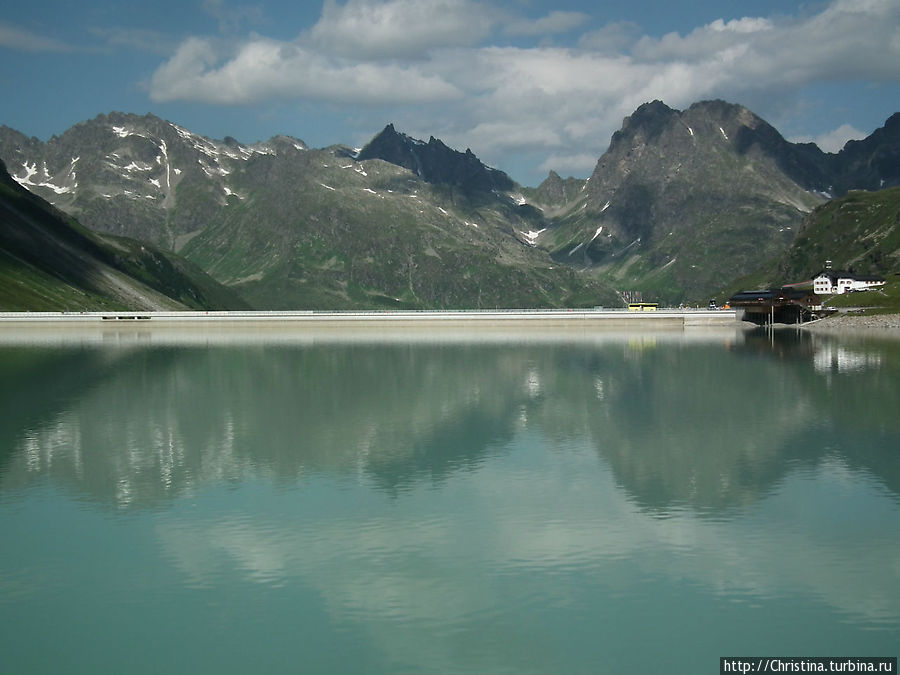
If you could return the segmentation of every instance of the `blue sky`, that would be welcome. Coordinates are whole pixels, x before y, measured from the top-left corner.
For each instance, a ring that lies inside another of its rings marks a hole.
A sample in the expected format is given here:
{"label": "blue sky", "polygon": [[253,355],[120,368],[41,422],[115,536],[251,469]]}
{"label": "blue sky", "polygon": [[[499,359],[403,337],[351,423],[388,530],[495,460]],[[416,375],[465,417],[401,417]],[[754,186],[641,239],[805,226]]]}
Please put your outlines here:
{"label": "blue sky", "polygon": [[467,148],[525,185],[537,185],[552,168],[562,175],[588,176],[626,116],[643,102],[658,99],[680,110],[701,99],[720,98],[747,106],[792,140],[814,140],[827,151],[837,151],[846,140],[867,136],[900,108],[900,0],[829,0],[809,3],[792,0],[699,0],[691,4],[643,0],[592,1],[566,0],[362,0],[286,1],[189,0],[125,3],[105,0],[53,1],[7,4],[0,19],[0,123],[45,140],[77,123],[111,111],[152,113],[214,139],[229,135],[248,143],[287,133],[316,148],[338,143],[361,146],[389,122],[405,133],[425,139],[432,135],[461,150]]}

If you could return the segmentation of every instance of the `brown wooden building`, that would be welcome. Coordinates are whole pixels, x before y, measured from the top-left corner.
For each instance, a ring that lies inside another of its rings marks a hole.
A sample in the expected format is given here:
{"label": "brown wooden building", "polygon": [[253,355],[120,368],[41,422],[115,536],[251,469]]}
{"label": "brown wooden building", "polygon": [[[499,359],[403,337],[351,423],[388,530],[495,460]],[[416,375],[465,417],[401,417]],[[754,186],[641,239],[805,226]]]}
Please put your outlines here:
{"label": "brown wooden building", "polygon": [[800,323],[821,317],[831,311],[823,308],[821,298],[810,290],[786,286],[786,287],[744,291],[735,294],[729,301],[730,307],[744,309],[744,319],[759,324],[784,323],[789,324]]}

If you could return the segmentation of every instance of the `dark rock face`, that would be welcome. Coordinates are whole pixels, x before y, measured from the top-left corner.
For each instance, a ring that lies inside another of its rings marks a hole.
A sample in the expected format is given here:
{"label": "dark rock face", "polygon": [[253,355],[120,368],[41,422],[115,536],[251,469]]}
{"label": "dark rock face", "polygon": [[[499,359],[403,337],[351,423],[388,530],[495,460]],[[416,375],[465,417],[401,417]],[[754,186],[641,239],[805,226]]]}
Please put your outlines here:
{"label": "dark rock face", "polygon": [[468,149],[463,153],[452,149],[432,136],[427,143],[397,132],[391,123],[364,147],[357,157],[360,162],[369,159],[380,159],[410,170],[423,180],[430,183],[452,185],[470,193],[513,190],[516,184],[503,172],[486,166]]}
{"label": "dark rock face", "polygon": [[625,119],[621,130],[614,133],[611,141],[610,148],[616,145],[624,143],[649,143],[657,141],[669,125],[679,117],[679,113],[670,108],[660,101],[654,101],[642,105],[631,115]]}
{"label": "dark rock face", "polygon": [[900,185],[900,113],[895,113],[886,121],[885,125],[863,140],[849,141],[836,157],[837,167],[835,181],[835,189],[838,194],[843,194],[852,189],[876,190]]}
{"label": "dark rock face", "polygon": [[[864,140],[851,142],[838,154],[825,153],[815,145],[790,143],[772,126],[742,106],[720,101],[702,101],[681,112],[656,101],[642,105],[623,121],[585,187],[583,197],[560,223],[553,256],[559,261],[571,261],[575,252],[582,263],[602,267],[635,288],[652,285],[657,296],[674,301],[697,295],[725,280],[750,273],[762,262],[782,253],[794,238],[806,214],[829,199],[856,189],[876,190],[900,183],[900,114],[892,116],[883,127]],[[548,179],[546,191],[559,184]]]}

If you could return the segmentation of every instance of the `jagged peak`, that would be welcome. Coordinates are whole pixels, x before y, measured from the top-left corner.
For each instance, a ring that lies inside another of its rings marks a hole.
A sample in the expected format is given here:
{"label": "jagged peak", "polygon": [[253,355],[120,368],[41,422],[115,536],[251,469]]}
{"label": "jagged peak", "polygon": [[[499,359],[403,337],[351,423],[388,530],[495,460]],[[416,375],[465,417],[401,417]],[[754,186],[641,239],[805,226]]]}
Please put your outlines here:
{"label": "jagged peak", "polygon": [[[624,119],[621,129],[614,134],[611,140],[610,150],[654,143],[663,133],[670,132],[679,134],[685,131],[692,137],[713,134],[720,140],[741,146],[739,150],[755,141],[758,134],[767,143],[773,143],[777,139],[784,142],[776,130],[746,107],[719,99],[698,101],[683,111],[672,108],[658,100],[642,104],[629,116]],[[749,129],[751,136],[745,135]]]}
{"label": "jagged peak", "polygon": [[630,124],[640,124],[659,119],[668,119],[679,114],[679,111],[670,107],[660,100],[655,100],[640,105],[632,114],[625,118],[623,125],[626,126]]}
{"label": "jagged peak", "polygon": [[357,159],[361,160],[379,158],[388,161],[393,161],[381,155],[387,154],[407,153],[410,146],[423,143],[397,131],[393,123],[389,123],[364,146],[357,155]]}
{"label": "jagged peak", "polygon": [[424,142],[414,138],[402,132],[397,131],[393,123],[388,123],[381,132],[379,132],[369,143],[379,140],[396,139],[404,142],[416,144],[424,144]]}
{"label": "jagged peak", "polygon": [[744,106],[726,101],[721,99],[709,99],[696,102],[689,107],[685,112],[692,111],[701,111],[709,115],[721,118],[742,116],[748,114],[755,116],[751,111]]}
{"label": "jagged peak", "polygon": [[483,164],[468,147],[463,153],[453,149],[432,135],[427,143],[397,131],[391,122],[356,155],[357,160],[379,159],[408,169],[427,182],[439,184],[455,185],[467,190],[484,191],[513,189],[514,183],[506,174]]}
{"label": "jagged peak", "polygon": [[623,120],[622,128],[613,135],[611,146],[626,139],[634,139],[639,138],[645,142],[659,136],[673,118],[678,116],[679,112],[671,108],[658,99],[641,105],[629,116]]}
{"label": "jagged peak", "polygon": [[900,133],[900,111],[890,116],[886,121],[882,128],[889,130],[893,133]]}

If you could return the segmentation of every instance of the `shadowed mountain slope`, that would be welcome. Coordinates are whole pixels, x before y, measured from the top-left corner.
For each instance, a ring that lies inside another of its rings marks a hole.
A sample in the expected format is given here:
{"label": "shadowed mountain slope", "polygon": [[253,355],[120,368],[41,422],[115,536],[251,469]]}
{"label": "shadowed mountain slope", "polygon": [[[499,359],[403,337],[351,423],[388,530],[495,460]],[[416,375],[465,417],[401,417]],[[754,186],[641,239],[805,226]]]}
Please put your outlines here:
{"label": "shadowed mountain slope", "polygon": [[157,310],[169,309],[248,308],[245,303],[194,266],[153,246],[124,238],[100,235],[89,231],[16,183],[0,161],[0,310],[80,311],[110,309]]}

